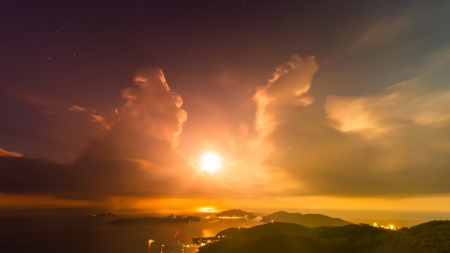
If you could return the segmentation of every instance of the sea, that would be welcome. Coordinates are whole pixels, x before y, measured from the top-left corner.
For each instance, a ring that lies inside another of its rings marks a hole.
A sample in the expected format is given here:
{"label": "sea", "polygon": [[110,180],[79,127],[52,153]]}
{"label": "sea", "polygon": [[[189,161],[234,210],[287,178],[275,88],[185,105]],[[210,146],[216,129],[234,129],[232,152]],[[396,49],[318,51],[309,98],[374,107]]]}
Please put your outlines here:
{"label": "sea", "polygon": [[[181,252],[194,253],[198,251],[198,247],[185,247],[192,244],[192,238],[214,236],[221,231],[231,227],[246,228],[264,224],[257,219],[249,220],[206,220],[196,223],[168,223],[112,225],[108,223],[117,219],[140,218],[148,216],[162,216],[162,214],[150,213],[120,213],[113,217],[93,217],[92,214],[101,212],[97,210],[63,208],[55,209],[28,209],[24,210],[10,209],[6,211],[3,207],[0,211],[0,253],[82,253],[177,253]],[[388,225],[393,223],[396,227],[413,226],[431,220],[450,220],[450,212],[377,211],[369,210],[365,211],[331,210],[313,210],[309,212],[305,210],[303,213],[321,213],[346,220],[357,224],[361,222],[369,224],[375,222]]]}
{"label": "sea", "polygon": [[113,225],[108,223],[117,219],[146,217],[150,215],[120,215],[113,217],[94,217],[89,213],[77,213],[61,210],[57,212],[42,211],[38,212],[2,213],[0,217],[0,253],[22,253],[38,252],[47,253],[81,253],[151,253],[177,253],[181,252],[192,253],[199,251],[197,247],[186,247],[192,244],[191,238],[202,237],[211,237],[223,230],[232,227],[241,227],[245,228],[263,224],[257,220],[226,220],[216,221],[205,220],[201,222],[176,224],[177,223],[162,223],[127,225]]}

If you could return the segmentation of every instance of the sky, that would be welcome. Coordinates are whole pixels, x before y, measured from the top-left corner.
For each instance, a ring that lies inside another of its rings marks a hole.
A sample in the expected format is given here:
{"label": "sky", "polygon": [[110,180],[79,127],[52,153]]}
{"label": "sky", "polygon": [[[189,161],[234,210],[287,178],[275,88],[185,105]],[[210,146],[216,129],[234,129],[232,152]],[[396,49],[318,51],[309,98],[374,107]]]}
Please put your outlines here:
{"label": "sky", "polygon": [[[140,211],[182,212],[238,208],[252,210],[394,210],[450,212],[450,68],[450,3],[443,1],[394,1],[390,0],[350,1],[255,1],[153,1],[1,1],[0,11],[0,205],[6,207],[102,207],[117,211],[133,210]],[[220,164],[212,174],[201,165],[202,156],[210,152],[217,154]]]}

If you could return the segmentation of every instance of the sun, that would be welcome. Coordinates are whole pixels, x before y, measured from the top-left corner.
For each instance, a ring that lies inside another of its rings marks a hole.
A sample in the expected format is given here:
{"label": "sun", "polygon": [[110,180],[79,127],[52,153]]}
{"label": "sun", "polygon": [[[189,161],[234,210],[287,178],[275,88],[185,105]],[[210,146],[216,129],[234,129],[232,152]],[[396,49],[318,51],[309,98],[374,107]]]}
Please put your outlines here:
{"label": "sun", "polygon": [[221,160],[219,156],[212,152],[207,152],[209,153],[204,154],[201,159],[201,165],[202,169],[212,174],[213,173],[219,168]]}

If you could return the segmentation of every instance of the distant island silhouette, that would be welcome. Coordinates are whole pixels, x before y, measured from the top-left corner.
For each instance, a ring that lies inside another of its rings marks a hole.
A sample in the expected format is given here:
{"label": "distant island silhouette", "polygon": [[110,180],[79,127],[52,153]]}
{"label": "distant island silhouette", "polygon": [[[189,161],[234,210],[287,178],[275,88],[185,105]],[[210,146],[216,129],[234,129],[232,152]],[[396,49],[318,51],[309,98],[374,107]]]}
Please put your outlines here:
{"label": "distant island silhouette", "polygon": [[273,222],[281,222],[298,224],[303,226],[312,228],[316,227],[325,226],[343,226],[353,224],[349,222],[338,218],[334,218],[320,214],[310,214],[290,213],[283,211],[279,211],[266,216],[262,217],[261,221],[266,223]]}
{"label": "distant island silhouette", "polygon": [[96,213],[98,214],[93,214],[90,216],[95,217],[113,217],[118,215],[111,213]]}
{"label": "distant island silhouette", "polygon": [[231,209],[219,213],[214,216],[219,217],[234,217],[247,218],[251,219],[256,218],[256,216],[255,214],[251,212],[247,212],[240,209]]}
{"label": "distant island silhouette", "polygon": [[149,217],[139,218],[125,219],[121,219],[109,222],[109,224],[138,224],[159,223],[183,223],[194,222],[198,222],[202,219],[200,217],[192,216],[183,217],[181,216],[177,216],[173,214],[172,214],[167,217]]}

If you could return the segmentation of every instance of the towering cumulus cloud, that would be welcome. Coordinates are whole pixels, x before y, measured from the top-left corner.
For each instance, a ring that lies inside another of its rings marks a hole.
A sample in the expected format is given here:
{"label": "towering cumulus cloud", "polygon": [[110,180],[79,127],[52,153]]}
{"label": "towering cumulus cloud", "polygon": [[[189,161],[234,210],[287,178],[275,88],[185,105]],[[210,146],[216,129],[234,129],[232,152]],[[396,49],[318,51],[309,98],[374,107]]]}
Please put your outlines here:
{"label": "towering cumulus cloud", "polygon": [[307,95],[312,77],[318,68],[312,57],[302,59],[295,55],[289,62],[278,67],[268,85],[259,89],[255,96],[258,107],[256,115],[256,127],[259,132],[259,142],[261,147],[268,147],[264,166],[285,171],[290,179],[289,184],[285,184],[279,194],[308,195],[361,196],[415,196],[419,194],[450,194],[450,187],[446,180],[450,175],[450,138],[448,134],[450,129],[450,90],[431,91],[423,87],[432,87],[422,79],[405,82],[390,88],[375,96],[359,97],[347,97],[329,96],[324,105],[324,113],[309,105],[312,101]]}
{"label": "towering cumulus cloud", "polygon": [[273,131],[277,125],[283,123],[283,117],[284,113],[291,108],[295,108],[310,105],[313,101],[312,97],[306,95],[310,88],[312,78],[318,67],[313,57],[301,58],[297,55],[293,55],[290,61],[277,67],[272,79],[269,79],[266,86],[259,87],[254,97],[257,104],[256,121],[256,129],[259,133],[261,137],[265,137]]}
{"label": "towering cumulus cloud", "polygon": [[134,85],[123,90],[122,95],[126,100],[123,108],[112,115],[103,117],[99,120],[106,127],[90,143],[78,157],[73,164],[67,165],[58,164],[31,158],[11,156],[0,157],[1,163],[0,191],[7,193],[40,194],[47,194],[65,198],[88,199],[99,199],[111,196],[165,196],[178,194],[183,181],[183,177],[194,174],[193,171],[174,149],[187,116],[186,112],[181,108],[183,102],[181,96],[171,90],[166,82],[162,71],[156,67],[141,73],[136,76]]}
{"label": "towering cumulus cloud", "polygon": [[134,131],[139,132],[145,135],[170,142],[175,146],[177,143],[177,137],[181,132],[182,126],[186,120],[187,114],[181,107],[183,103],[181,96],[171,90],[167,84],[163,72],[159,69],[152,69],[139,74],[134,79],[136,85],[128,88],[122,91],[122,96],[128,100],[123,109],[123,115],[117,125],[126,126]]}

